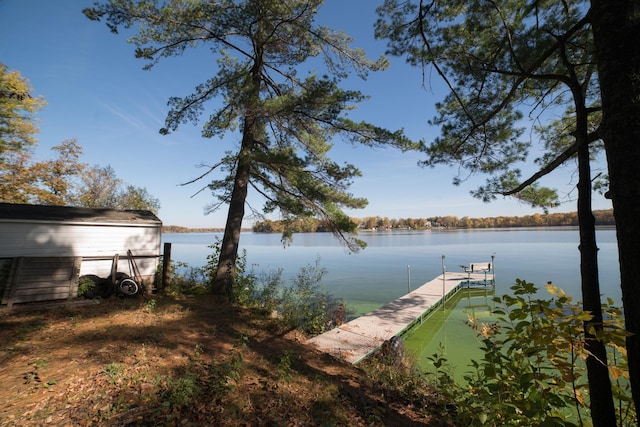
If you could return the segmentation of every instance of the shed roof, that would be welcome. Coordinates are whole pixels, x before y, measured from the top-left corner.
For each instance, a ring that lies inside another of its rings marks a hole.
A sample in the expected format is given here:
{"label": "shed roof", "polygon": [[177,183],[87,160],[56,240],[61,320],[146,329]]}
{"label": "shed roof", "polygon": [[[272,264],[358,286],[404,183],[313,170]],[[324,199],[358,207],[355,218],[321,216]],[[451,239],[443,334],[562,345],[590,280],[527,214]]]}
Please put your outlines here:
{"label": "shed roof", "polygon": [[130,210],[98,209],[78,207],[37,205],[19,204],[0,203],[0,221],[5,220],[14,220],[64,222],[110,223],[145,224],[161,224],[161,220],[156,215],[149,211],[139,210]]}

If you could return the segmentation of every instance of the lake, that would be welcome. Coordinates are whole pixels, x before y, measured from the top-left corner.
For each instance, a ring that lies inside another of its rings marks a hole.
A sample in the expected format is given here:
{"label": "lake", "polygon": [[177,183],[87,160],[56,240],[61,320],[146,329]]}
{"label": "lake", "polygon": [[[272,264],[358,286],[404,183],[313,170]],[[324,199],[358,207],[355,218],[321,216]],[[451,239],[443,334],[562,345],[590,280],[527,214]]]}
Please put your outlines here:
{"label": "lake", "polygon": [[[323,282],[329,292],[347,301],[348,306],[359,314],[363,314],[399,297],[440,275],[442,271],[442,255],[445,255],[445,267],[447,271],[462,271],[460,266],[475,262],[490,262],[493,254],[496,279],[495,295],[508,294],[517,277],[537,285],[544,291],[544,286],[549,280],[562,288],[576,300],[581,300],[578,245],[579,235],[576,227],[554,227],[549,228],[476,229],[472,230],[369,231],[360,233],[359,237],[369,245],[358,254],[351,254],[329,233],[309,233],[295,234],[292,246],[283,248],[279,234],[242,233],[240,243],[241,248],[246,250],[247,266],[257,272],[283,268],[283,279],[289,281],[304,266],[315,263],[316,259],[328,271]],[[442,347],[453,366],[467,366],[470,357],[479,355],[475,350],[478,346],[475,332],[465,325],[466,312],[471,312],[480,319],[486,319],[493,305],[491,292],[475,291],[459,294],[444,311],[439,310],[421,327],[413,331],[407,339],[407,346],[422,363],[428,363],[427,358]],[[615,228],[604,228],[597,231],[600,284],[602,294],[612,298],[621,306],[621,297]],[[222,238],[222,233],[168,233],[163,235],[163,242],[172,242],[172,258],[195,267],[205,265],[207,255],[212,252],[207,246]]]}
{"label": "lake", "polygon": [[[580,285],[578,242],[579,237],[577,227],[556,227],[551,228],[530,228],[466,230],[397,231],[361,232],[359,237],[369,245],[358,254],[349,254],[331,233],[308,233],[296,234],[292,245],[284,249],[279,234],[253,233],[242,233],[239,246],[247,251],[247,265],[257,271],[283,268],[283,278],[290,280],[302,267],[320,260],[320,265],[327,270],[324,283],[329,291],[354,306],[378,307],[406,293],[409,287],[415,288],[441,274],[443,254],[447,271],[461,271],[461,265],[467,265],[471,262],[491,262],[491,256],[495,254],[496,294],[506,293],[517,277],[542,286],[550,280],[579,299]],[[207,246],[222,238],[222,233],[168,233],[163,235],[163,242],[172,242],[172,259],[194,266],[205,266],[207,255],[212,252]],[[599,266],[602,293],[620,302],[619,277],[615,229],[597,230]]]}

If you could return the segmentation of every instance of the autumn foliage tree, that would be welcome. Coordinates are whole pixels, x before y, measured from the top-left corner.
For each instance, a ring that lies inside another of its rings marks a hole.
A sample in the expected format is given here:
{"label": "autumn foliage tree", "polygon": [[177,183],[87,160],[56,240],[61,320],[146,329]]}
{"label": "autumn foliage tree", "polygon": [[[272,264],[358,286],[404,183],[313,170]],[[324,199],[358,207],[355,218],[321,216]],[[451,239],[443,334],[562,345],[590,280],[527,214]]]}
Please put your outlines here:
{"label": "autumn foliage tree", "polygon": [[129,209],[136,210],[149,210],[157,214],[160,207],[159,200],[153,196],[143,187],[138,187],[127,183],[118,177],[116,171],[109,165],[105,166],[96,165],[86,168],[79,176],[76,185],[75,193],[72,195],[71,205],[94,208]]}
{"label": "autumn foliage tree", "polygon": [[33,148],[37,142],[36,135],[38,131],[35,114],[45,105],[44,99],[33,95],[33,89],[28,80],[17,71],[10,71],[5,64],[0,63],[0,202],[25,203],[29,201],[29,194],[33,193],[34,179],[29,166]]}
{"label": "autumn foliage tree", "polygon": [[144,188],[128,184],[116,177],[116,173],[110,166],[102,167],[98,165],[91,167],[80,161],[83,149],[76,139],[68,139],[50,149],[58,156],[51,160],[34,161],[33,153],[37,143],[36,135],[38,131],[36,123],[36,114],[45,104],[44,97],[34,97],[30,83],[16,71],[9,71],[7,66],[0,63],[0,203],[10,203],[77,206],[102,208],[150,210],[157,214],[160,206],[158,199],[154,197]]}
{"label": "autumn foliage tree", "polygon": [[56,152],[58,157],[52,160],[44,160],[37,162],[30,167],[32,177],[35,179],[36,183],[31,200],[31,203],[49,205],[73,205],[76,198],[74,184],[75,180],[85,172],[87,165],[79,161],[83,151],[76,139],[64,140],[60,145],[52,147],[52,151]]}

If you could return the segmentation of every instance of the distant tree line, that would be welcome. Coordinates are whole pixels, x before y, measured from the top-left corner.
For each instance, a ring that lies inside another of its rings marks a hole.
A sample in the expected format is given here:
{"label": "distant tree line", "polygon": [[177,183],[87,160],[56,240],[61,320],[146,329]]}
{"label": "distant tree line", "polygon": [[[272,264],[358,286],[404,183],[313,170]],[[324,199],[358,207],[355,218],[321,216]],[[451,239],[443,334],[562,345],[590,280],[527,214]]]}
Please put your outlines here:
{"label": "distant tree line", "polygon": [[[468,229],[522,227],[565,226],[578,226],[578,217],[576,212],[565,213],[535,214],[520,217],[508,216],[477,218],[450,216],[439,216],[423,218],[408,218],[392,219],[380,216],[359,218],[350,218],[359,225],[357,226],[362,230],[425,229],[436,228],[459,228]],[[268,220],[256,222],[253,228],[253,232],[270,232],[279,233],[291,228],[296,232],[318,232],[329,231],[320,220],[311,218],[290,221]],[[594,214],[596,221],[596,225],[614,225],[613,210],[596,210]]]}
{"label": "distant tree line", "polygon": [[224,230],[223,228],[191,228],[182,226],[170,225],[162,225],[162,233],[195,233],[216,232],[220,232]]}

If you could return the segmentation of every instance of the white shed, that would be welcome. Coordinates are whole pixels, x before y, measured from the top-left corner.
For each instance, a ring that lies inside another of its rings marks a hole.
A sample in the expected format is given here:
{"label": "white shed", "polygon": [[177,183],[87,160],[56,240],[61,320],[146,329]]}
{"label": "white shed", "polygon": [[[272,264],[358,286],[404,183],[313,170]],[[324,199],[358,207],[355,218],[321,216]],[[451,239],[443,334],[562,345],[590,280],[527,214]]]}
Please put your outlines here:
{"label": "white shed", "polygon": [[[133,276],[131,257],[135,261],[147,289],[151,291],[161,252],[161,221],[150,211],[126,211],[107,209],[12,204],[0,203],[0,294],[3,304],[70,298],[77,295],[77,277],[90,274],[105,278],[110,275],[116,258],[116,270]],[[41,282],[20,295],[15,286],[17,279],[16,266],[30,260],[29,266],[21,269],[35,271],[34,275],[46,275],[37,271],[36,265],[45,266],[49,277],[29,278],[22,281]],[[61,287],[57,280],[68,284]],[[51,267],[56,265],[58,270],[51,271]],[[127,256],[130,250],[132,257]]]}

